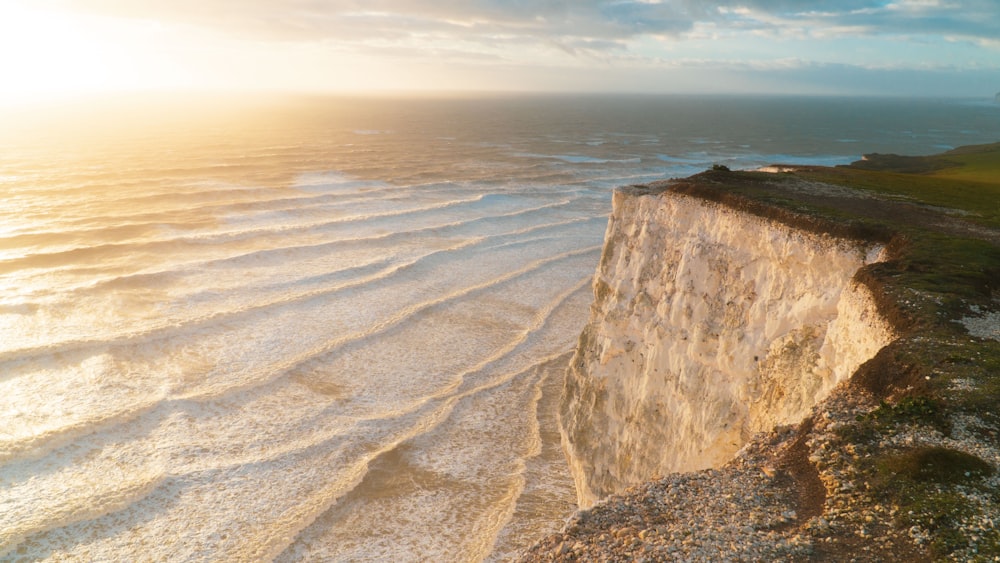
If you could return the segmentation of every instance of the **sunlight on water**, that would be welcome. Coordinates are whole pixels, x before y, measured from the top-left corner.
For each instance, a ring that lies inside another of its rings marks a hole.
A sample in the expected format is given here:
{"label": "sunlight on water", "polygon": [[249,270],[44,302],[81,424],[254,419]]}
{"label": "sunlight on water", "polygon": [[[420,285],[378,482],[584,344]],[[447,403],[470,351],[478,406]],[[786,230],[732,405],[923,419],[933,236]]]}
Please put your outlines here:
{"label": "sunlight on water", "polygon": [[[0,498],[0,558],[14,560],[506,560],[560,525],[573,508],[574,492],[560,448],[555,418],[565,365],[586,317],[613,186],[695,173],[717,162],[745,168],[777,161],[841,163],[900,144],[904,129],[914,152],[942,143],[977,142],[985,109],[916,107],[893,118],[876,102],[851,108],[872,114],[863,127],[840,119],[835,105],[804,102],[657,100],[509,98],[490,100],[372,100],[214,101],[196,106],[144,105],[131,100],[11,118],[0,135]],[[832,113],[805,123],[781,121],[789,102]],[[924,137],[913,142],[913,111],[928,123]]]}

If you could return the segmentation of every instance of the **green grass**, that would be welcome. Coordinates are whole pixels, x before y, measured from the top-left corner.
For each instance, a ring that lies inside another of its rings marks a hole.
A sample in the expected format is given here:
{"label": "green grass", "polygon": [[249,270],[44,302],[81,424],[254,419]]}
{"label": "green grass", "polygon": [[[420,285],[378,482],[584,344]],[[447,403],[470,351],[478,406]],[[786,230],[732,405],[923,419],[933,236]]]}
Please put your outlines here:
{"label": "green grass", "polygon": [[[881,456],[874,460],[872,488],[876,497],[893,502],[898,508],[897,525],[903,528],[918,526],[930,532],[930,553],[936,558],[942,558],[969,545],[969,539],[961,528],[961,523],[975,517],[976,513],[959,490],[988,490],[983,480],[994,472],[990,464],[979,458],[960,451],[939,447],[918,447]],[[980,555],[991,555],[996,552],[1000,535],[995,529],[974,541],[980,546]]]}
{"label": "green grass", "polygon": [[880,472],[894,480],[903,479],[913,482],[948,484],[970,484],[993,474],[993,469],[987,462],[975,456],[956,450],[940,447],[919,447],[901,453],[883,457],[878,463]]}
{"label": "green grass", "polygon": [[985,241],[953,237],[937,232],[908,232],[911,241],[906,253],[899,258],[900,271],[897,280],[899,285],[919,291],[937,294],[937,298],[950,303],[949,307],[954,313],[956,308],[967,309],[964,305],[954,303],[959,300],[987,305],[992,291],[999,289],[996,285],[1000,280],[1000,248]]}
{"label": "green grass", "polygon": [[[811,180],[832,183],[898,197],[918,203],[951,209],[966,213],[969,220],[989,227],[1000,228],[1000,183],[993,176],[1000,176],[1000,164],[995,168],[982,167],[974,174],[979,180],[973,180],[959,172],[942,172],[932,175],[920,175],[842,168],[821,171],[811,170],[798,174]],[[954,179],[944,174],[955,174]]]}
{"label": "green grass", "polygon": [[833,183],[895,197],[918,203],[957,210],[970,214],[968,220],[990,227],[1000,228],[1000,142],[989,145],[964,147],[938,155],[927,157],[913,157],[923,162],[920,167],[929,170],[921,173],[906,173],[897,171],[900,167],[887,163],[885,169],[876,169],[862,162],[856,165],[831,168],[810,168],[796,173],[801,176],[812,180]]}

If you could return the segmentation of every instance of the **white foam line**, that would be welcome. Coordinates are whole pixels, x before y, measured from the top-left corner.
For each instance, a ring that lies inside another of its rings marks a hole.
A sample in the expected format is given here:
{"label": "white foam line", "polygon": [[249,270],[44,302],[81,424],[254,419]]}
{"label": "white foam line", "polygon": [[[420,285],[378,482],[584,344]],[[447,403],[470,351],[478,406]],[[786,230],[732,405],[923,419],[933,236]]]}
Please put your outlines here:
{"label": "white foam line", "polygon": [[[427,301],[402,310],[392,317],[377,324],[369,330],[356,332],[268,367],[268,371],[274,375],[262,381],[253,381],[229,387],[217,392],[185,393],[176,393],[171,397],[161,396],[143,405],[133,405],[134,409],[85,421],[67,428],[53,430],[27,440],[21,439],[0,450],[0,461],[18,456],[27,459],[35,459],[82,436],[90,435],[136,418],[166,402],[180,400],[204,402],[265,386],[319,357],[388,331],[404,322],[409,317],[432,308],[497,286],[514,280],[548,264],[576,256],[599,251],[601,246],[593,246],[533,262],[523,268],[494,279],[439,298]],[[523,332],[517,341],[469,370],[458,375],[454,384],[427,398],[415,407],[432,400],[441,398],[457,389],[468,375],[481,371],[491,363],[499,360],[526,339],[535,328],[530,328]],[[556,305],[590,281],[589,277],[558,297],[556,304],[538,313],[534,327],[541,327]]]}
{"label": "white foam line", "polygon": [[[34,436],[27,440],[20,440],[0,450],[0,463],[17,457],[17,461],[32,461],[83,436],[91,435],[126,423],[130,423],[160,408],[170,409],[172,405],[179,406],[185,403],[199,404],[210,399],[206,396],[176,397],[161,396],[134,409],[109,416],[83,422],[68,429],[61,429]],[[396,412],[389,419],[383,414],[356,418],[355,425],[377,420],[381,421],[399,418],[416,413],[430,403],[454,397],[460,399],[504,384],[525,371],[508,374],[499,379],[479,385],[458,394],[454,393],[469,377],[484,371],[492,364],[497,363],[516,351],[531,335],[540,331],[550,319],[553,312],[574,294],[589,286],[592,279],[588,276],[557,296],[535,315],[534,322],[503,348],[474,366],[456,375],[454,383]],[[277,448],[265,459],[275,459],[300,451],[302,447]],[[265,387],[280,381],[287,372],[264,383],[247,388],[237,388],[237,393]],[[221,395],[232,398],[234,388],[229,388]],[[547,363],[552,358],[546,358],[538,362]]]}
{"label": "white foam line", "polygon": [[[188,228],[193,224],[218,221],[220,216],[207,214],[215,210],[237,211],[241,208],[250,208],[255,213],[298,211],[308,211],[329,207],[332,201],[340,207],[363,201],[392,199],[396,194],[386,194],[382,197],[367,196],[349,199],[337,198],[330,194],[304,194],[299,197],[280,197],[269,200],[239,201],[228,203],[214,203],[193,208],[188,201],[180,202],[176,207],[154,212],[124,215],[95,215],[89,214],[85,217],[64,221],[48,223],[46,230],[37,228],[37,223],[31,223],[35,227],[11,233],[0,238],[0,247],[23,248],[36,244],[34,240],[46,240],[55,237],[65,238],[90,237],[104,233],[110,234],[116,230],[146,228],[152,230],[164,227],[177,229]],[[193,216],[193,221],[177,222],[178,212]],[[64,248],[49,243],[46,247],[67,250],[73,247],[66,244]],[[270,206],[276,203],[284,204],[280,207],[268,207],[256,211],[251,208]],[[27,239],[17,244],[17,239]]]}
{"label": "white foam line", "polygon": [[[179,330],[189,330],[210,325],[217,322],[252,314],[272,308],[287,306],[316,298],[333,294],[390,278],[413,267],[420,262],[434,256],[442,256],[478,245],[491,240],[519,236],[543,229],[584,221],[582,220],[571,220],[561,223],[531,226],[515,231],[471,239],[456,245],[419,256],[414,259],[362,278],[331,287],[310,291],[281,301],[256,305],[237,310],[214,313],[186,320],[182,323],[171,323],[152,327],[137,333],[125,333],[98,338],[58,342],[36,347],[15,349],[0,353],[0,366],[41,356],[76,351],[95,346],[107,346],[118,347],[168,338],[170,333]],[[0,371],[0,380],[8,379]]]}
{"label": "white foam line", "polygon": [[110,414],[96,416],[72,425],[52,429],[24,438],[0,441],[0,463],[7,463],[12,460],[21,461],[30,461],[38,459],[52,451],[68,444],[82,437],[91,435],[136,419],[153,410],[166,399],[166,393],[163,389],[156,398],[140,404],[131,403],[130,408]]}
{"label": "white foam line", "polygon": [[[101,199],[98,203],[100,207],[112,208],[116,210],[127,209],[148,209],[158,201],[163,201],[174,204],[166,207],[157,206],[155,211],[147,211],[142,213],[91,215],[78,217],[66,222],[67,225],[109,224],[110,220],[117,219],[128,224],[151,222],[159,223],[181,210],[186,211],[190,210],[205,211],[237,207],[268,207],[276,204],[295,208],[302,204],[307,204],[305,208],[312,207],[308,202],[379,200],[391,198],[392,193],[387,193],[378,198],[372,195],[347,200],[335,194],[307,192],[289,188],[255,188],[251,189],[208,189],[180,193],[176,189],[156,194],[146,194],[142,196]],[[255,197],[223,199],[212,196],[224,195],[229,193],[246,193]],[[189,196],[203,196],[203,201],[196,205]],[[50,208],[58,210],[62,206]],[[173,188],[177,185],[173,184],[169,187]]]}
{"label": "white foam line", "polygon": [[[118,204],[122,206],[143,208],[152,202],[174,199],[180,196],[199,196],[206,201],[214,199],[218,201],[228,196],[227,202],[247,202],[281,191],[271,187],[244,187],[224,182],[196,178],[146,174],[140,175],[131,170],[129,178],[116,180],[113,185],[116,194],[125,194],[125,197],[106,197],[99,200],[100,204]],[[26,189],[18,193],[24,197],[49,199],[55,197],[65,203],[72,198],[80,202],[92,203],[95,189],[107,194],[108,179],[104,177],[96,178],[92,182],[73,180],[71,176],[64,175],[59,177],[61,187],[53,181],[41,182],[36,179],[35,183],[46,186],[38,190]],[[129,195],[129,188],[145,188],[141,196]],[[157,187],[161,187],[159,191],[149,191]]]}
{"label": "white foam line", "polygon": [[[308,250],[325,251],[340,245],[383,241],[399,238],[411,238],[415,235],[426,233],[438,234],[441,230],[459,227],[481,221],[486,221],[516,216],[568,204],[569,200],[535,207],[503,214],[492,215],[412,229],[405,231],[396,231],[365,237],[332,240],[310,245],[293,245],[256,250],[228,257],[175,263],[169,269],[151,270],[141,270],[127,275],[101,278],[92,275],[85,285],[63,287],[62,292],[95,289],[103,284],[121,281],[133,277],[146,276],[184,274],[184,270],[199,270],[257,257],[299,250]],[[70,266],[42,271],[40,275],[49,275],[55,272],[72,273],[80,270]],[[3,277],[10,279],[17,278],[26,281],[23,285],[32,286],[27,282],[32,276],[18,276],[9,274]],[[568,224],[575,221],[567,221],[560,223],[545,224],[554,226]]]}
{"label": "white foam line", "polygon": [[[568,202],[550,204],[503,214],[485,216],[402,231],[396,231],[364,237],[337,239],[309,245],[295,245],[263,249],[228,257],[193,262],[179,263],[169,269],[137,273],[89,283],[72,289],[93,288],[103,283],[111,282],[132,276],[184,273],[180,270],[200,270],[229,263],[267,255],[307,250],[327,251],[341,245],[369,243],[376,241],[385,241],[400,238],[411,239],[416,235],[427,233],[437,234],[446,229],[464,226],[481,221],[490,221],[502,218],[514,217],[562,205]],[[563,226],[595,219],[596,216],[553,223],[529,227],[532,229],[537,228]],[[521,233],[525,230],[489,235],[488,237],[504,236]]]}
{"label": "white foam line", "polygon": [[224,230],[200,235],[172,237],[129,243],[107,243],[90,246],[77,246],[62,250],[29,255],[0,260],[0,272],[9,272],[24,269],[47,268],[36,264],[67,257],[71,263],[82,254],[118,253],[126,249],[132,251],[180,243],[213,244],[266,235],[286,235],[291,232],[313,230],[334,225],[367,221],[384,218],[419,214],[477,202],[485,197],[481,195],[474,198],[454,200],[437,204],[403,210],[352,216],[298,225],[280,225],[270,228]]}
{"label": "white foam line", "polygon": [[121,487],[112,491],[106,491],[99,497],[90,496],[85,499],[59,499],[60,503],[55,506],[50,506],[44,511],[22,515],[11,525],[3,525],[3,533],[0,537],[0,558],[4,557],[30,536],[39,534],[75,523],[94,519],[123,509],[146,497],[166,480],[164,474],[127,483],[124,472],[119,480],[113,481]]}
{"label": "white foam line", "polygon": [[[592,276],[586,276],[577,283],[558,295],[536,314],[532,324],[521,331],[516,339],[510,341],[506,347],[498,351],[475,366],[456,376],[456,384],[430,397],[431,398],[441,398],[452,391],[459,388],[470,376],[483,372],[492,364],[496,363],[508,356],[524,343],[531,335],[540,331],[548,322],[554,311],[576,293],[588,287],[592,281]],[[463,397],[479,391],[481,388],[475,388],[468,393],[462,393]],[[496,385],[488,384],[482,388],[492,388]],[[510,380],[508,379],[498,382],[497,385],[505,383]]]}
{"label": "white foam line", "polygon": [[[522,331],[502,349],[481,361],[474,366],[456,375],[454,383],[405,407],[395,411],[388,416],[384,412],[354,419],[352,426],[356,427],[367,422],[398,420],[415,414],[437,403],[446,402],[449,406],[462,399],[503,385],[533,368],[552,361],[566,354],[565,350],[543,358],[518,371],[506,373],[487,382],[481,382],[460,392],[455,393],[469,377],[485,371],[492,365],[510,356],[533,334],[540,332],[548,322],[556,308],[562,305],[574,294],[590,286],[591,277],[587,276],[570,288],[558,295],[536,314],[533,324]],[[232,387],[219,394],[162,396],[133,410],[102,418],[95,424],[91,421],[73,427],[70,431],[46,433],[47,443],[34,437],[26,447],[3,451],[0,462],[19,454],[17,461],[32,461],[51,451],[83,436],[94,434],[126,423],[135,424],[136,420],[160,409],[170,410],[188,404],[196,405],[224,397],[232,399],[235,395],[277,384],[289,374],[290,370],[282,373],[266,382],[244,387]],[[316,449],[334,437],[329,437],[307,445],[292,441],[283,447],[271,448],[268,456],[255,458],[254,462],[272,461],[310,449]],[[246,461],[235,461],[229,464],[216,464],[212,470],[244,465]],[[319,412],[338,409],[335,404]],[[437,423],[427,430],[438,428]],[[171,475],[184,475],[176,472]]]}
{"label": "white foam line", "polygon": [[[368,330],[358,331],[334,340],[272,366],[272,370],[279,373],[278,377],[316,359],[388,331],[415,315],[435,307],[473,295],[512,281],[550,264],[580,255],[599,252],[602,247],[598,245],[566,252],[555,256],[533,261],[521,268],[492,279],[437,298],[404,308],[389,318],[373,324]],[[253,382],[231,387],[219,393],[210,393],[180,394],[179,396],[195,400],[206,400],[260,386],[262,382]]]}
{"label": "white foam line", "polygon": [[[325,288],[301,294],[292,299],[269,303],[255,305],[235,310],[213,313],[189,319],[183,322],[158,325],[139,332],[110,335],[103,338],[85,339],[60,342],[36,347],[11,350],[0,354],[0,366],[11,363],[18,363],[35,358],[54,354],[80,351],[89,347],[106,347],[118,348],[130,345],[145,344],[158,340],[166,340],[176,331],[190,331],[220,322],[254,314],[273,308],[286,306],[326,295],[330,295],[377,281],[388,278],[428,257],[441,253],[451,252],[474,244],[481,241],[474,240],[423,255],[409,262],[394,266],[371,275],[330,288]],[[6,379],[5,375],[0,375],[0,380]]]}
{"label": "white foam line", "polygon": [[[542,358],[518,371],[504,374],[500,377],[477,385],[459,393],[454,393],[469,376],[485,370],[488,366],[511,354],[525,341],[531,333],[541,330],[551,317],[553,311],[568,300],[572,295],[588,287],[592,279],[589,275],[578,283],[557,296],[542,310],[535,316],[535,323],[504,349],[485,359],[474,367],[460,374],[459,379],[455,384],[417,403],[393,418],[402,417],[432,405],[437,405],[433,423],[423,425],[422,430],[410,432],[407,437],[379,451],[379,455],[392,451],[404,443],[439,428],[450,416],[458,402],[471,396],[497,388],[530,371],[569,355],[568,351],[561,351]],[[291,537],[281,551],[272,554],[271,558],[275,557],[294,543],[302,532],[324,513],[333,507],[337,500],[351,491],[348,491],[325,503],[326,509],[316,513],[307,521],[298,526],[294,537]],[[482,546],[484,558],[490,550],[504,524],[496,529],[492,540]],[[510,513],[503,522],[509,521],[516,504],[510,508]],[[541,394],[538,387],[536,403]],[[363,479],[356,482],[355,487],[359,485]],[[367,465],[377,457],[373,456]],[[429,421],[430,417],[421,420]]]}
{"label": "white foam line", "polygon": [[[489,215],[402,231],[395,231],[372,236],[333,240],[306,246],[301,245],[264,249],[229,257],[187,262],[176,263],[169,270],[159,270],[155,272],[141,271],[136,275],[173,272],[182,267],[199,268],[236,260],[246,257],[268,253],[310,248],[325,249],[332,245],[378,241],[401,237],[409,237],[415,234],[440,232],[440,230],[461,227],[479,222],[519,216],[547,209],[568,205],[572,200],[561,201],[501,214]],[[81,272],[80,268],[70,265],[42,269],[14,270],[5,274],[0,274],[0,278],[28,281],[36,275],[50,275],[54,273],[68,273]],[[94,286],[104,280],[91,279],[87,286]],[[551,225],[569,224],[575,221],[568,221],[561,223],[554,223]],[[587,217],[579,221],[592,220],[597,217]],[[165,241],[155,241],[148,244],[159,244]],[[30,282],[21,285],[31,286]],[[0,268],[4,262],[0,260]],[[78,286],[69,290],[86,286]]]}
{"label": "white foam line", "polygon": [[348,474],[353,477],[345,486],[342,479],[327,487],[327,491],[320,492],[303,501],[298,507],[301,513],[297,515],[286,515],[285,521],[292,520],[294,524],[263,542],[259,549],[260,561],[272,561],[293,544],[303,531],[329,510],[342,498],[361,485],[368,474],[372,463],[380,457],[396,449],[404,443],[426,432],[428,427],[435,427],[450,414],[450,409],[445,405],[441,405],[433,413],[422,419],[407,432],[393,441],[374,451],[352,467]]}
{"label": "white foam line", "polygon": [[[509,507],[505,512],[505,517],[497,527],[489,542],[485,542],[484,547],[479,555],[479,560],[484,560],[495,551],[500,535],[511,522],[524,492],[527,480],[528,465],[529,461],[540,456],[543,452],[543,445],[541,435],[541,423],[539,415],[539,406],[544,394],[544,387],[551,376],[545,367],[549,362],[537,363],[535,367],[540,373],[540,377],[535,381],[533,397],[529,406],[531,410],[528,449],[527,453],[522,457],[516,458],[517,472],[516,490],[505,500],[509,500]],[[568,367],[574,352],[570,350],[561,354],[550,362],[558,361]]]}
{"label": "white foam line", "polygon": [[[249,217],[246,210],[256,214],[273,212],[331,210],[350,207],[359,203],[387,202],[397,200],[412,200],[418,197],[425,199],[447,193],[441,190],[429,190],[422,192],[415,192],[409,189],[382,189],[375,192],[356,193],[302,192],[298,196],[292,197],[286,195],[269,199],[237,200],[221,202],[210,201],[193,209],[200,212],[218,211],[222,213],[211,217]],[[166,209],[159,212],[140,215],[118,216],[122,218],[149,217],[153,219],[172,216],[179,210],[189,212],[193,208],[186,201],[182,201],[173,209]],[[107,223],[104,217],[89,218],[85,221],[101,224]],[[165,194],[164,198],[172,196],[176,199],[176,194]],[[161,218],[156,224],[163,223]]]}
{"label": "white foam line", "polygon": [[[368,473],[371,462],[380,456],[395,449],[407,441],[439,425],[451,412],[451,405],[440,404],[410,427],[392,433],[397,435],[393,440],[363,457],[347,468],[340,468],[344,476],[331,481],[319,492],[297,504],[293,511],[299,514],[282,514],[281,522],[295,522],[291,527],[275,529],[270,537],[258,538],[254,546],[254,560],[271,561],[292,543],[302,530],[360,484]],[[156,488],[170,478],[190,477],[194,475],[224,471],[227,467],[222,464],[211,468],[187,473],[167,473],[136,487],[127,487],[121,492],[134,494],[119,494],[95,504],[88,504],[90,509],[81,509],[77,504],[56,509],[55,514],[49,512],[29,530],[25,530],[0,543],[0,557],[30,536],[44,533],[53,529],[97,518],[125,508],[133,503],[151,495]],[[257,459],[252,463],[261,463],[289,455],[302,454],[311,449],[321,449],[323,442],[300,448],[292,448],[278,455],[271,455],[264,459]]]}
{"label": "white foam line", "polygon": [[484,385],[461,394],[444,398],[440,401],[422,403],[419,408],[424,408],[430,404],[434,406],[430,414],[420,419],[420,423],[410,428],[408,432],[399,439],[381,448],[365,459],[364,472],[345,490],[340,491],[335,495],[330,495],[317,502],[314,510],[309,511],[284,537],[282,542],[271,542],[272,547],[264,559],[272,561],[297,541],[303,532],[319,518],[333,508],[338,501],[358,487],[367,475],[371,464],[378,458],[395,450],[406,443],[438,428],[448,419],[459,401],[475,393],[495,388],[536,367],[565,354],[564,352],[543,359],[537,364],[532,365],[499,381]]}

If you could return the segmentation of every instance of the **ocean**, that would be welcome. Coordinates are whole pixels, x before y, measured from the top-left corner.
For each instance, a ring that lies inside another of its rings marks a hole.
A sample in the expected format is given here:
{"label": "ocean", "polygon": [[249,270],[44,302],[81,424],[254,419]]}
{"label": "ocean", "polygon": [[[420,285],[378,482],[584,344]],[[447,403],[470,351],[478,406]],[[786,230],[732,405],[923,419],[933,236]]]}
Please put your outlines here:
{"label": "ocean", "polygon": [[118,99],[3,114],[0,131],[0,561],[507,561],[543,535],[558,530],[575,507],[575,492],[559,443],[556,413],[565,367],[587,315],[613,187],[693,174],[719,163],[738,170],[773,164],[846,164],[872,151],[928,155],[961,145],[1000,141],[1000,105],[987,100],[752,97],[550,96],[433,98]]}

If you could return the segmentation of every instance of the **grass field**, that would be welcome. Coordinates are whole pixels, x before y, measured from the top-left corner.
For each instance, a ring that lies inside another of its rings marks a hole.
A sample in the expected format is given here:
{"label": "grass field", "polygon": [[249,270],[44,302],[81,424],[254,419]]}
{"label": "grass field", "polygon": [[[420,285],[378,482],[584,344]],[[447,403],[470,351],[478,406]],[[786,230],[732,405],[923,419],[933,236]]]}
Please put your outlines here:
{"label": "grass field", "polygon": [[922,157],[895,157],[891,155],[870,155],[867,160],[852,165],[832,168],[809,168],[799,172],[803,177],[871,191],[912,201],[966,212],[968,221],[1000,229],[1000,143],[963,147],[937,155]]}

